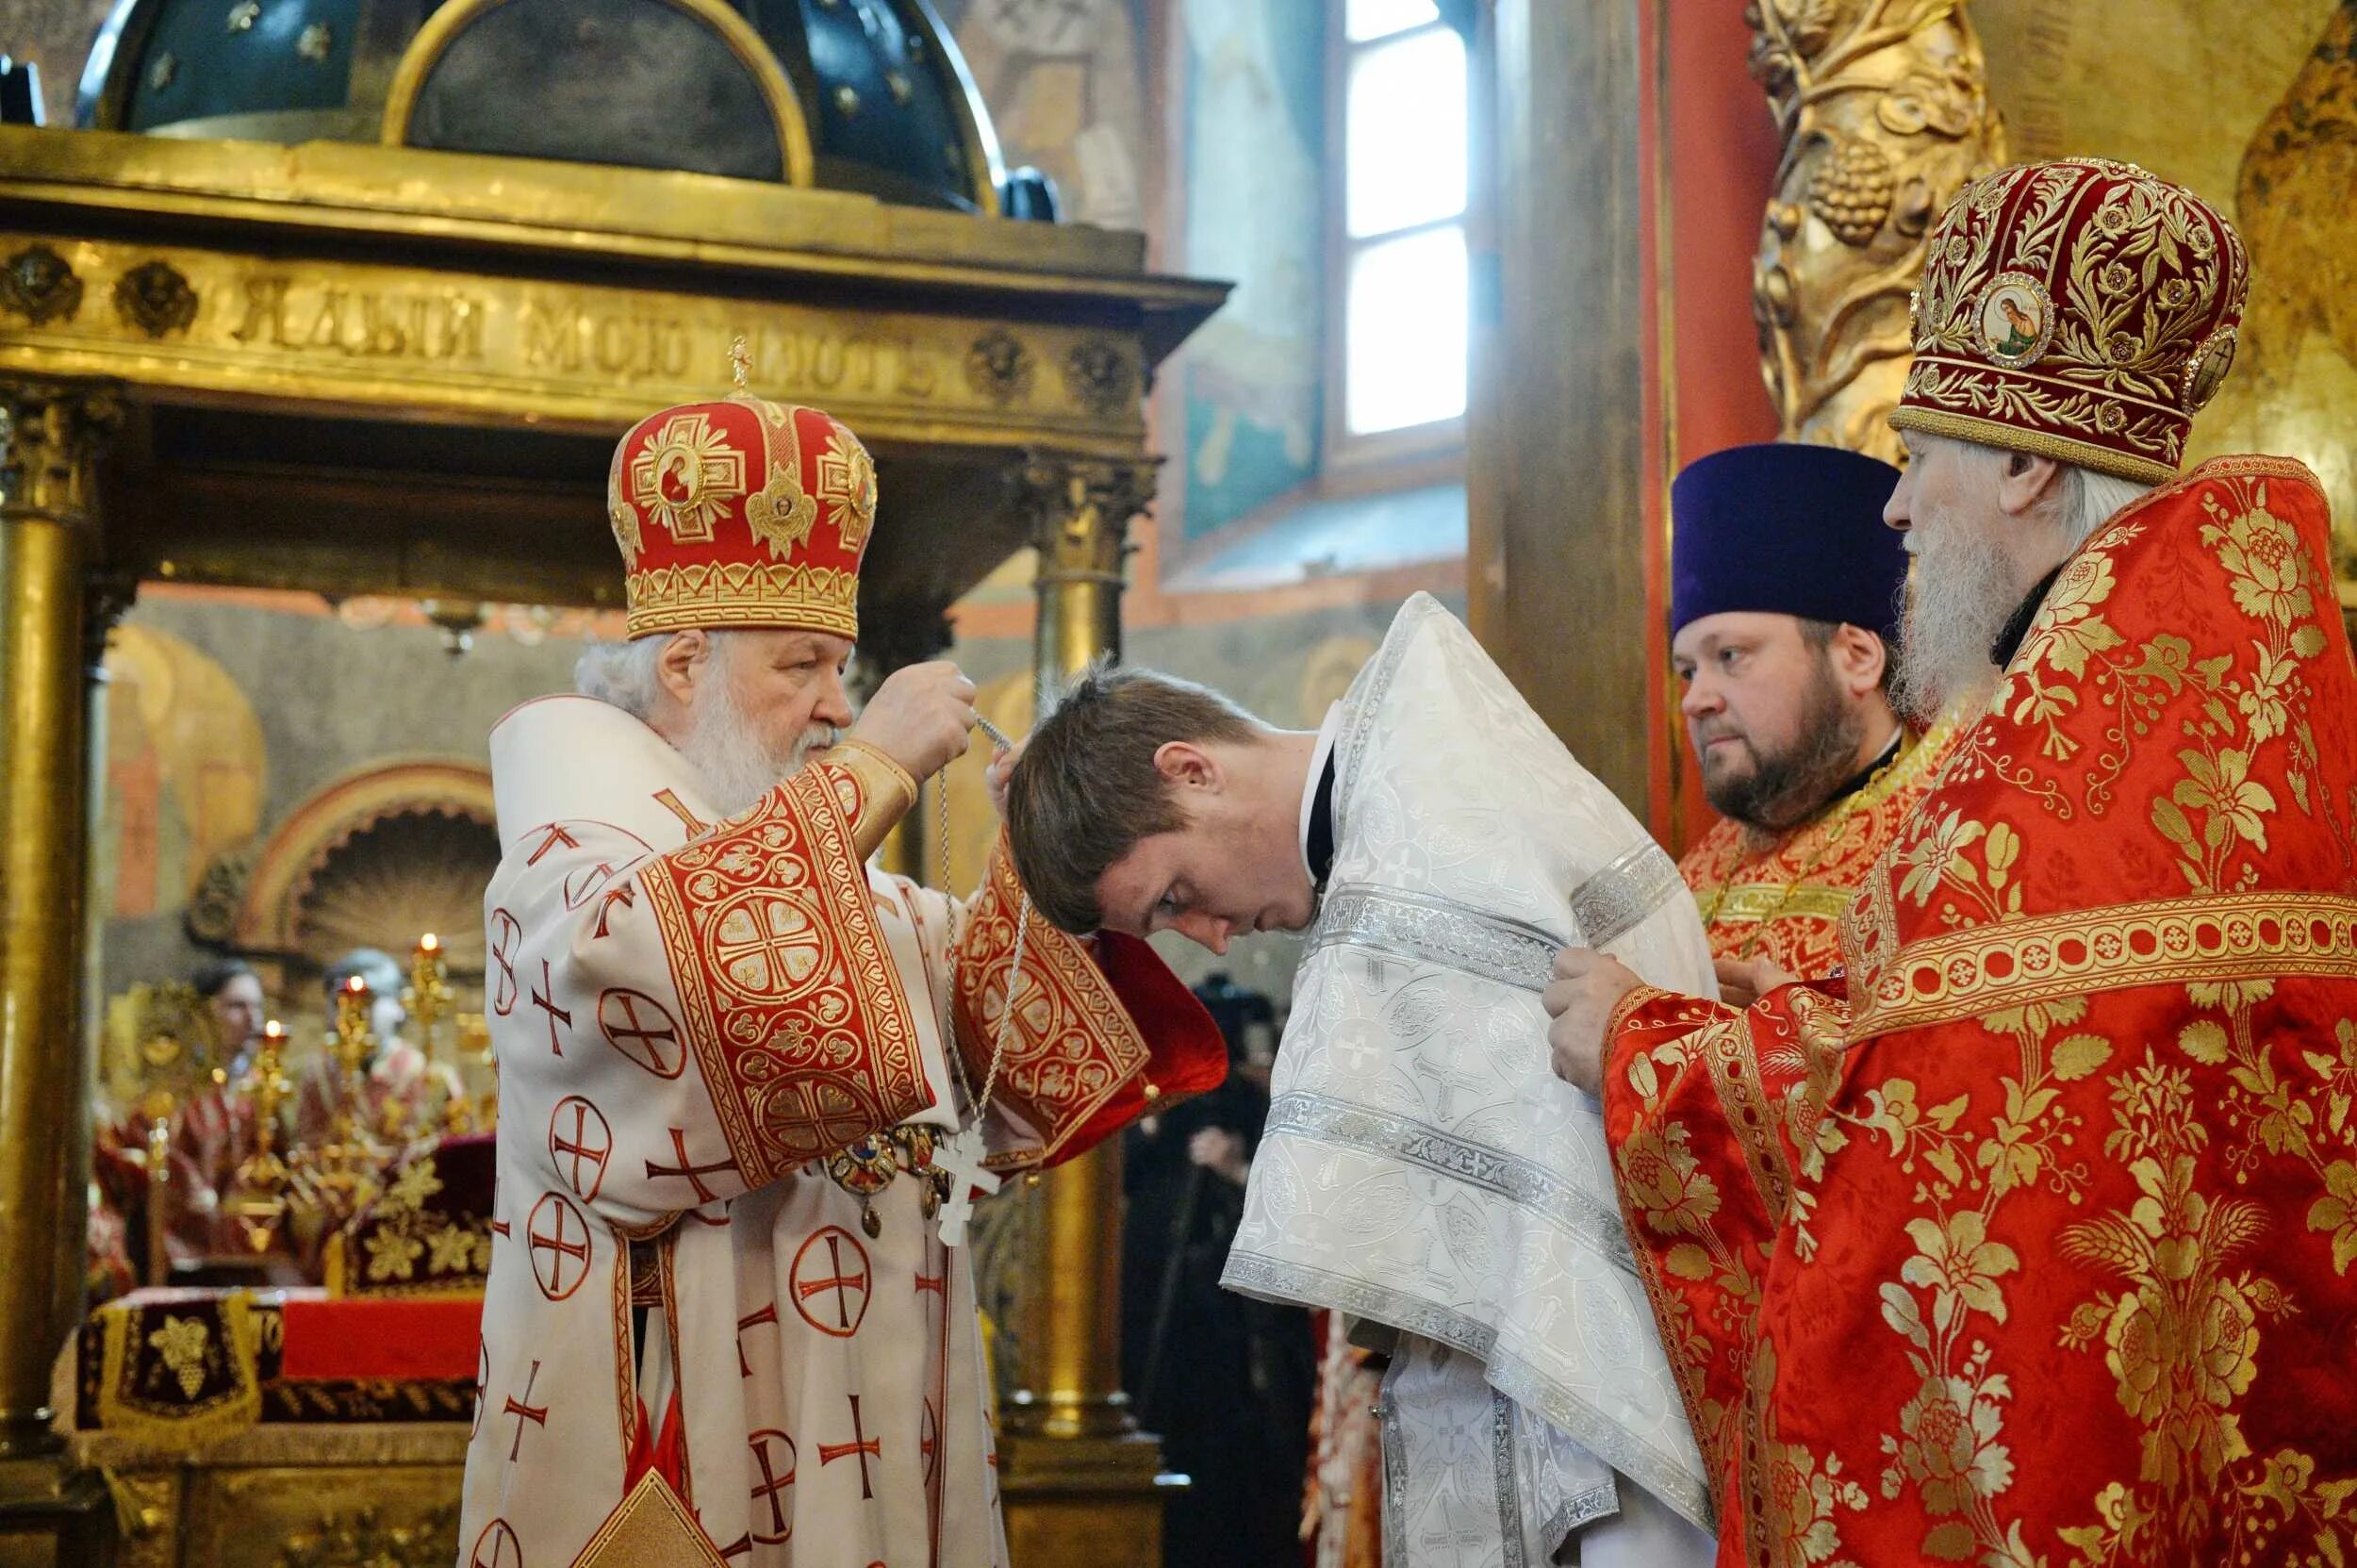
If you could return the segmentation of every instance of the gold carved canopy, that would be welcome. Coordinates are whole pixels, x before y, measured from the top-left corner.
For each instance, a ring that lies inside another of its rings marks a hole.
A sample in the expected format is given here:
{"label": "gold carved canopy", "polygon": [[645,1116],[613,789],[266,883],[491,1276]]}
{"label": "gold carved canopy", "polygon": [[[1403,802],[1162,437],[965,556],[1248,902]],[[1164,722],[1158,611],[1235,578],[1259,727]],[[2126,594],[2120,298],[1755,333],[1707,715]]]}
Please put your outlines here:
{"label": "gold carved canopy", "polygon": [[118,386],[126,418],[101,464],[99,570],[110,576],[556,603],[618,604],[622,585],[602,519],[602,483],[611,438],[648,410],[727,389],[733,338],[748,340],[752,388],[766,397],[824,406],[859,431],[880,459],[883,506],[862,595],[868,608],[938,612],[1027,539],[1028,515],[1013,492],[1042,454],[1076,460],[1141,458],[1150,369],[1220,303],[1224,287],[1146,272],[1142,236],[892,206],[865,195],[704,175],[327,142],[292,147],[0,126],[0,378]]}

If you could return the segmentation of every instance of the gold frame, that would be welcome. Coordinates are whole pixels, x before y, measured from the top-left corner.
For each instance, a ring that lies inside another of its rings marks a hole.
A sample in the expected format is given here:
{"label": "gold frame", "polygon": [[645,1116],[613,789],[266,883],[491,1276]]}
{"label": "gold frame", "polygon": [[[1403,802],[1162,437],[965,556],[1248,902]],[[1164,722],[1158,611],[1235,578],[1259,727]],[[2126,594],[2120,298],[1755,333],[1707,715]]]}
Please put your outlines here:
{"label": "gold frame", "polygon": [[[804,189],[815,185],[815,156],[801,103],[773,52],[751,25],[719,0],[661,0],[662,4],[711,28],[753,76],[778,129],[780,149],[786,185]],[[386,146],[406,147],[418,97],[428,75],[461,32],[511,0],[452,0],[427,20],[403,54],[388,89],[380,139]]]}

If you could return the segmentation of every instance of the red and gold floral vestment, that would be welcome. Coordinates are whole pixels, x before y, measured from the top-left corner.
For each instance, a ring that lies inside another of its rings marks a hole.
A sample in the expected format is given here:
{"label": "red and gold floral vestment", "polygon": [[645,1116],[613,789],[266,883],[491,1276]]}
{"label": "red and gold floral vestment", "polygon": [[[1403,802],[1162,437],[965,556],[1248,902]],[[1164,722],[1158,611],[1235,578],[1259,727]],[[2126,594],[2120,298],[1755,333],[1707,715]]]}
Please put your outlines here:
{"label": "red and gold floral vestment", "polygon": [[1848,982],[1784,987],[1745,1013],[1640,989],[1616,1012],[1604,1079],[1624,1211],[1698,1436],[1719,1469],[1722,1563],[2235,1564],[2351,1560],[2357,1543],[2357,678],[2327,569],[2330,517],[2313,475],[2288,460],[2234,457],[2208,463],[2114,517],[2066,567],[1947,773],[1873,868],[1844,929]]}
{"label": "red and gold floral vestment", "polygon": [[1867,874],[1922,797],[1937,782],[1962,732],[1953,722],[1943,722],[1920,736],[1906,732],[1898,755],[1861,786],[1796,829],[1772,835],[1729,818],[1719,819],[1681,858],[1679,870],[1701,908],[1714,958],[1765,958],[1796,976],[1819,979],[1840,966],[1840,919]]}

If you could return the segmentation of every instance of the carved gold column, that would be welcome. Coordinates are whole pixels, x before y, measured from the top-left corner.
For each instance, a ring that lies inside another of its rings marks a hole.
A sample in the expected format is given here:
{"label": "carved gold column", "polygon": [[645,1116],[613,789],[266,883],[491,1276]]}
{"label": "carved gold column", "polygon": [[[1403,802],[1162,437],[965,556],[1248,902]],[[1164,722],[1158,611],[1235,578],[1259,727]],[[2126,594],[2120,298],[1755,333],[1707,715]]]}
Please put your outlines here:
{"label": "carved gold column", "polygon": [[[1159,1440],[1137,1432],[1119,1381],[1118,1302],[1121,1241],[1121,1147],[1115,1140],[1050,1172],[1026,1199],[1040,1205],[1033,1264],[1009,1338],[1022,1359],[1004,1414],[1001,1474],[1014,1568],[1111,1567],[1152,1568],[1162,1558]],[[1036,671],[1043,693],[1050,693],[1095,659],[1120,652],[1119,606],[1129,522],[1153,497],[1155,464],[1149,460],[1111,460],[1034,454],[1021,474],[1019,499],[1030,514],[1038,556]]]}
{"label": "carved gold column", "polygon": [[0,1531],[39,1540],[28,1561],[72,1560],[87,1519],[88,1483],[41,1457],[57,1446],[49,1431],[51,1362],[79,1318],[87,1177],[88,1063],[80,999],[88,839],[84,602],[98,446],[118,407],[110,391],[84,385],[21,382],[0,386],[6,444],[0,469]]}
{"label": "carved gold column", "polygon": [[1785,146],[1755,269],[1755,305],[1765,376],[1787,439],[1841,446],[1895,461],[1901,447],[1885,421],[1900,396],[1911,353],[1908,299],[1921,267],[1925,229],[1963,184],[2004,161],[2003,129],[1987,100],[1986,61],[1959,0],[1755,0],[1746,12],[1756,32],[1750,69],[1769,95]]}

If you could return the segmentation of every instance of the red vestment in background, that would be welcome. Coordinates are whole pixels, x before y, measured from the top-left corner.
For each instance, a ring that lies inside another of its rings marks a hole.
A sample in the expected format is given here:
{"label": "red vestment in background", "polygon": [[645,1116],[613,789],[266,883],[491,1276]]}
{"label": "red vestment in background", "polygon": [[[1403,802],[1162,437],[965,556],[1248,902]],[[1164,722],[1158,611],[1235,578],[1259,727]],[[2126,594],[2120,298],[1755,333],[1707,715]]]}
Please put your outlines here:
{"label": "red vestment in background", "polygon": [[2240,457],[2209,463],[2115,517],[2068,563],[1956,759],[1873,870],[1845,929],[1848,983],[1784,987],[1746,1013],[1640,990],[1616,1014],[1604,1074],[1607,1115],[1629,1230],[1704,1448],[1719,1466],[1722,1563],[2237,1564],[2357,1558],[2357,679],[2329,575],[2330,516],[2314,478],[2293,462]]}

